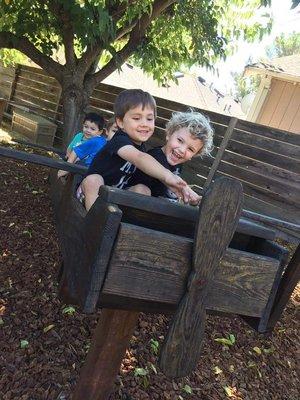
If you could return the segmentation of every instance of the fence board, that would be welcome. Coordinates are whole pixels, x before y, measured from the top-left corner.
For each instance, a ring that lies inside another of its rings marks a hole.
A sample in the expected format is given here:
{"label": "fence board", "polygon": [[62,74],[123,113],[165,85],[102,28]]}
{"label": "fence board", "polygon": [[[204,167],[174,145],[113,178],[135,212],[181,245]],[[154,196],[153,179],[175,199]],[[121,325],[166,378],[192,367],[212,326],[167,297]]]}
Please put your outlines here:
{"label": "fence board", "polygon": [[296,145],[299,145],[299,136],[296,134],[289,132],[283,131],[270,127],[258,124],[255,124],[248,121],[239,120],[237,124],[236,129],[238,129],[250,132],[254,135],[259,135],[263,136],[268,137],[274,140],[278,140],[284,142]]}
{"label": "fence board", "polygon": [[[263,162],[272,165],[294,172],[297,174],[300,174],[300,161],[293,158],[288,157],[273,153],[269,151],[256,147],[247,144],[241,143],[231,139],[228,144],[227,149],[231,151]],[[218,147],[222,140],[222,138],[215,134],[214,142]]]}
{"label": "fence board", "polygon": [[[299,159],[300,149],[300,138],[299,141],[299,146],[295,145],[284,142],[277,141],[258,135],[253,135],[249,132],[242,131],[235,129],[232,135],[231,139],[236,141],[266,150],[273,152],[280,155],[294,158]],[[223,138],[224,136],[224,130],[221,126],[217,125],[215,128],[215,133],[219,136]]]}

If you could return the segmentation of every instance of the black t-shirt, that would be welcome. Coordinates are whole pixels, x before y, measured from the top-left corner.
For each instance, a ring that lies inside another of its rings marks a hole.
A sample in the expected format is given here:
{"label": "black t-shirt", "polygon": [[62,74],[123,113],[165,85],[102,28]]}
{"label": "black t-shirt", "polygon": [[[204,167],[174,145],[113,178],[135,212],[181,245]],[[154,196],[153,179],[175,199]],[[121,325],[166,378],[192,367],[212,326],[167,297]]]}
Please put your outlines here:
{"label": "black t-shirt", "polygon": [[[145,174],[145,173],[138,169],[137,169],[128,182],[129,186],[133,186],[137,184],[143,184],[147,186],[151,191],[151,195],[155,197],[165,197],[170,199],[177,200],[177,196],[167,187],[161,182],[155,178]],[[172,172],[176,175],[180,175],[182,169],[181,165],[173,166],[168,163],[166,156],[160,147],[149,150],[147,153],[156,159],[159,163]]]}
{"label": "black t-shirt", "polygon": [[123,159],[117,154],[118,150],[125,146],[130,145],[135,147],[140,151],[144,152],[145,150],[144,144],[139,145],[135,144],[127,134],[121,130],[118,130],[110,141],[97,153],[90,166],[87,175],[94,174],[98,174],[102,176],[106,185],[123,189],[128,187],[128,181],[130,177],[136,169],[135,165]]}

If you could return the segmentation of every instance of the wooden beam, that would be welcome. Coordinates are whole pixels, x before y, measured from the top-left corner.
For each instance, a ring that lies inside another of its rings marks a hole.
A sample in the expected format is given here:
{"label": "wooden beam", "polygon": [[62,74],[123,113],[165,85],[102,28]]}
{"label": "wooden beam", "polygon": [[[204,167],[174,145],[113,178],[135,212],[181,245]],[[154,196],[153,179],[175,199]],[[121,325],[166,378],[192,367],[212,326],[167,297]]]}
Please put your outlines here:
{"label": "wooden beam", "polygon": [[243,198],[242,187],[240,183],[230,179],[225,178],[217,180],[205,194],[202,200],[199,212],[199,217],[194,240],[192,268],[189,277],[186,290],[171,323],[161,351],[159,363],[161,368],[166,375],[173,377],[182,377],[190,374],[195,368],[199,358],[204,335],[206,315],[206,308],[205,301],[221,259],[230,242],[238,222]]}
{"label": "wooden beam", "polygon": [[[123,213],[122,221],[170,233],[177,234],[188,237],[193,237],[198,213],[198,208],[177,203],[173,203],[166,199],[157,198],[146,196],[128,191],[113,188],[106,186],[100,188],[99,196],[105,201],[119,206]],[[254,222],[241,218],[238,223],[236,232],[271,240],[275,240],[275,233],[272,228],[268,228]]]}
{"label": "wooden beam", "polygon": [[139,313],[124,311],[102,309],[100,317],[96,329],[93,335],[91,346],[88,353],[86,362],[82,368],[78,382],[73,395],[72,400],[107,400],[112,390],[115,379],[118,372],[127,347],[129,346],[130,340],[137,322]]}
{"label": "wooden beam", "polygon": [[[191,266],[192,249],[193,241],[190,239],[128,224],[121,223],[104,285],[100,295],[98,307],[115,307],[117,303],[124,309],[157,312],[174,312],[185,292],[185,286]],[[262,255],[229,248],[223,257],[217,270],[213,286],[206,300],[207,309],[212,310],[259,317],[263,314],[279,264],[277,259]]]}
{"label": "wooden beam", "polygon": [[294,254],[285,271],[280,283],[275,299],[273,308],[268,322],[267,329],[272,330],[280,317],[291,295],[296,286],[300,279],[300,243],[298,246]]}
{"label": "wooden beam", "polygon": [[0,146],[0,156],[28,162],[48,167],[59,170],[59,169],[73,173],[78,174],[84,175],[87,171],[87,167],[82,166],[77,164],[73,164],[60,160],[52,159],[48,157],[35,154],[32,154]]}
{"label": "wooden beam", "polygon": [[229,124],[224,135],[224,137],[220,146],[217,154],[213,163],[212,167],[211,167],[203,188],[203,194],[207,190],[211,183],[217,170],[227,146],[228,143],[231,137],[238,120],[236,117],[232,117],[230,120]]}

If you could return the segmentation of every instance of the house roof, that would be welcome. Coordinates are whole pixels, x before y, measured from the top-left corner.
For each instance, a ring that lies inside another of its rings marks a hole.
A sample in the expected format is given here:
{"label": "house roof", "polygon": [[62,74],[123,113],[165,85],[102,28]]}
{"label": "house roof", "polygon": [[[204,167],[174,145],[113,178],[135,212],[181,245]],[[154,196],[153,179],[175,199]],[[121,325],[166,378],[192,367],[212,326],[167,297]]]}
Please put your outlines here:
{"label": "house roof", "polygon": [[300,54],[294,54],[296,55],[284,56],[286,57],[275,58],[269,61],[265,62],[259,62],[252,64],[247,65],[245,68],[246,73],[266,73],[272,75],[280,75],[287,78],[296,78],[294,79],[300,78]]}
{"label": "house roof", "polygon": [[214,87],[212,83],[207,83],[203,78],[190,74],[183,73],[177,74],[177,82],[169,82],[167,86],[159,86],[157,82],[151,77],[145,74],[141,69],[125,63],[122,67],[120,71],[115,71],[102,82],[111,85],[121,87],[126,89],[135,88],[139,88],[143,90],[148,91],[154,96],[188,105],[194,107],[219,113],[238,117],[239,118],[245,118],[245,114],[242,112],[240,104],[230,97],[222,94]]}

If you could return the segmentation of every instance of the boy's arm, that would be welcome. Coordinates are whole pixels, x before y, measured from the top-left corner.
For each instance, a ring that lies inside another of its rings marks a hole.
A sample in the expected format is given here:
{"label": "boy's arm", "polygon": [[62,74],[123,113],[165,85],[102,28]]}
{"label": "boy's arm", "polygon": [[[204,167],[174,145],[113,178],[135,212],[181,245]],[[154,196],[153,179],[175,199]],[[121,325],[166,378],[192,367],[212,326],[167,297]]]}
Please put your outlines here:
{"label": "boy's arm", "polygon": [[127,145],[120,148],[117,153],[122,158],[132,163],[139,169],[145,173],[159,180],[171,189],[179,198],[183,198],[184,202],[196,204],[200,199],[200,198],[192,189],[188,187],[187,183],[181,178],[179,176],[175,175],[169,170],[164,167],[156,160],[150,155],[146,153],[140,151],[133,146]]}
{"label": "boy's arm", "polygon": [[[73,149],[70,153],[70,154],[67,159],[67,162],[71,163],[75,163],[78,159],[78,158],[74,150]],[[57,174],[58,178],[62,177],[68,174],[68,171],[60,170],[59,170]]]}

